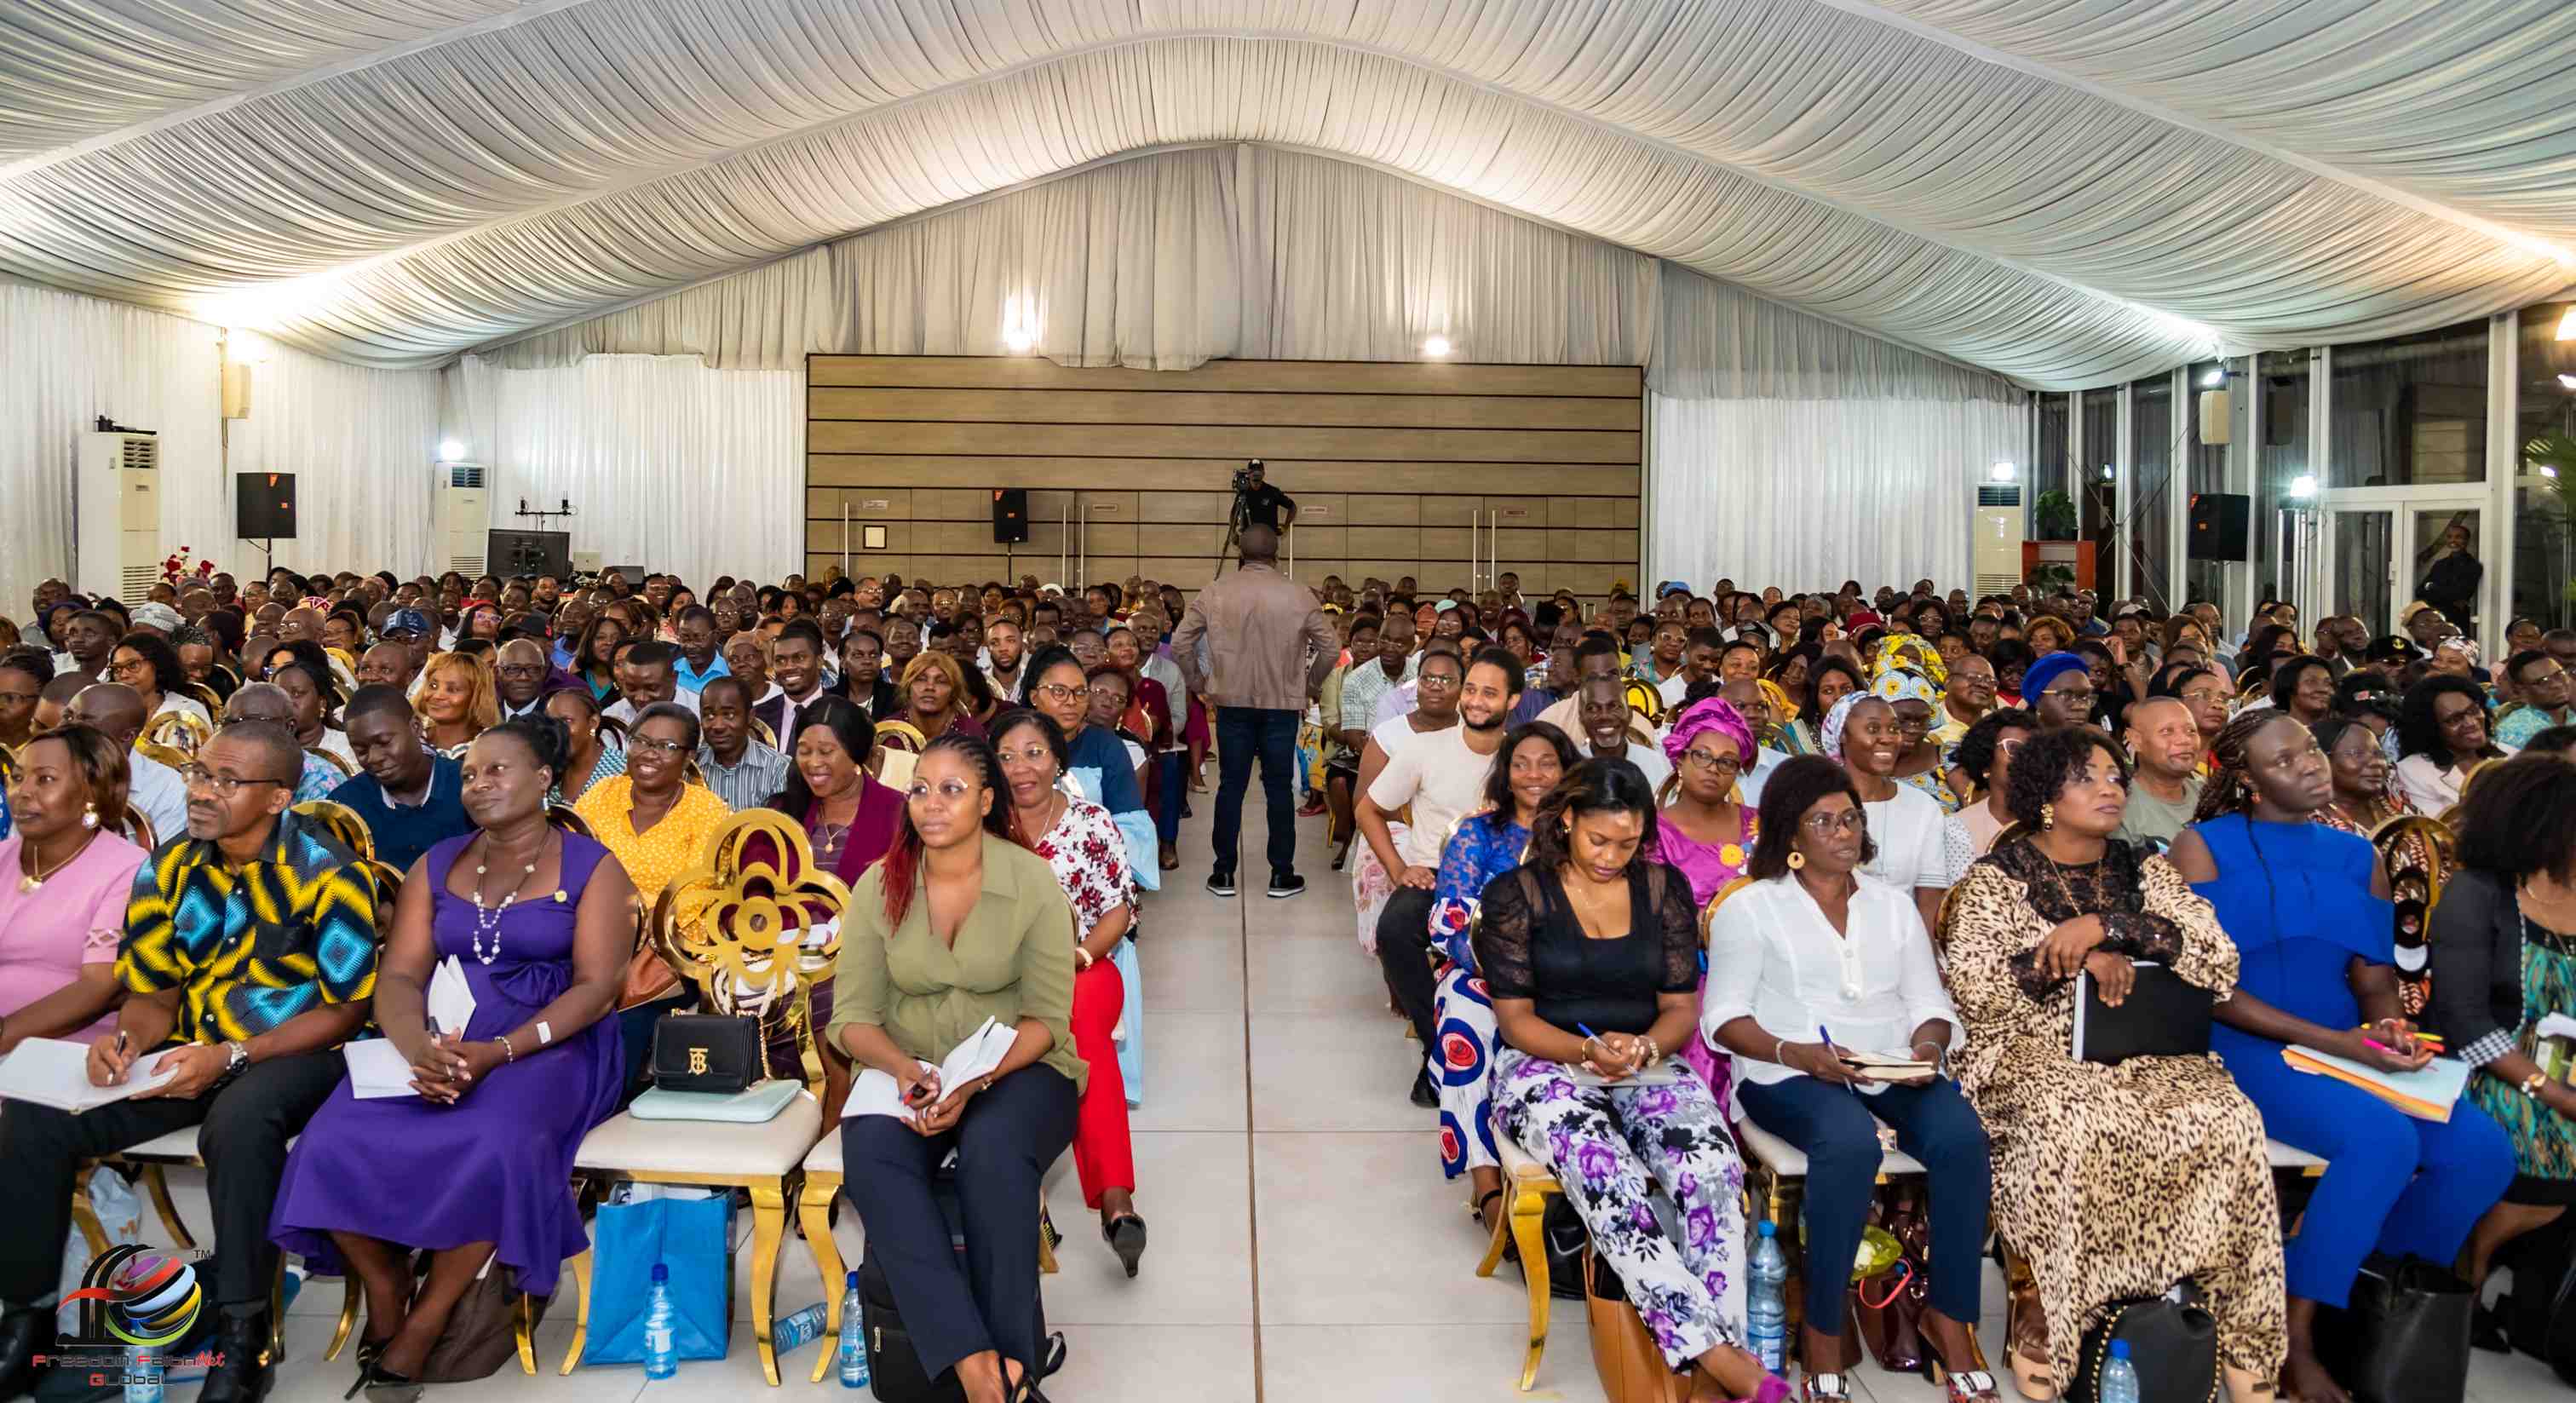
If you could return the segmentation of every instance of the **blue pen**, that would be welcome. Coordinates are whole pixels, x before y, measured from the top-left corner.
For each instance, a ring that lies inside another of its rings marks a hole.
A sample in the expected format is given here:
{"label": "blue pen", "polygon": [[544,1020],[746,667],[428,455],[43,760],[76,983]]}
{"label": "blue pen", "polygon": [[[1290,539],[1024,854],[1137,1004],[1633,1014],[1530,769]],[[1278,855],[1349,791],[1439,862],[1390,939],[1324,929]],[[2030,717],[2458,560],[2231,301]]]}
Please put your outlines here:
{"label": "blue pen", "polygon": [[[1819,1035],[1829,1053],[1833,1053],[1835,1045],[1828,1030],[1820,1023],[1819,1028]],[[1847,1077],[1845,1083],[1846,1089],[1850,1091],[1857,1097],[1857,1089]]]}

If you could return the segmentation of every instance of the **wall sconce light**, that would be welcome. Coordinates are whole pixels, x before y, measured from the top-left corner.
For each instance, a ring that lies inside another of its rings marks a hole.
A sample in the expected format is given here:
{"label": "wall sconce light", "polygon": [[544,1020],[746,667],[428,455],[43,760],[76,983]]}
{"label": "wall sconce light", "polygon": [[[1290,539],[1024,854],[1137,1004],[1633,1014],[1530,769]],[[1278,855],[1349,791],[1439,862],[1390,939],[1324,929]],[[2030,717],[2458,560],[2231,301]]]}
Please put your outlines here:
{"label": "wall sconce light", "polygon": [[1423,355],[1428,358],[1445,358],[1451,354],[1453,347],[1448,337],[1433,334],[1425,339],[1421,348]]}
{"label": "wall sconce light", "polygon": [[1990,480],[1998,483],[2013,482],[2017,477],[2017,467],[2010,462],[1998,461],[1991,466],[1988,475]]}
{"label": "wall sconce light", "polygon": [[2288,495],[2291,499],[2301,501],[2313,500],[2317,492],[2317,481],[2313,475],[2302,474],[2293,479],[2288,488]]}

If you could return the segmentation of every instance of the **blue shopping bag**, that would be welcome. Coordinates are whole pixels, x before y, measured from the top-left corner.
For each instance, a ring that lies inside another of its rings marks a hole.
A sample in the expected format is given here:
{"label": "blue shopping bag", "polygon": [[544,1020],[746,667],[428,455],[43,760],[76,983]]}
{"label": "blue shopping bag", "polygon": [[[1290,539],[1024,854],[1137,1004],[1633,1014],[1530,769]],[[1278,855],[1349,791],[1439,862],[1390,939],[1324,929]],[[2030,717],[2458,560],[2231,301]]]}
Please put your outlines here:
{"label": "blue shopping bag", "polygon": [[590,1325],[582,1357],[585,1365],[641,1363],[644,1353],[644,1332],[653,1266],[668,1267],[667,1285],[674,1310],[674,1346],[679,1360],[720,1360],[728,1353],[733,1275],[730,1254],[733,1220],[732,1197],[722,1194],[697,1200],[650,1199],[600,1205],[593,1225],[594,1257]]}

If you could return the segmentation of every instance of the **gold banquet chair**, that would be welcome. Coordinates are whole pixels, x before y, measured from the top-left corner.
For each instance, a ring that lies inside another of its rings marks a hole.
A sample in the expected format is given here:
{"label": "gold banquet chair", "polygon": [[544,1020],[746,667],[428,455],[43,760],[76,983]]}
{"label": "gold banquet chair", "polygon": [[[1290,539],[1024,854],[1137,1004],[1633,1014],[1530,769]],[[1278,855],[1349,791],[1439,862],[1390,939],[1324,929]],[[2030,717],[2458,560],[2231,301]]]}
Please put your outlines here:
{"label": "gold banquet chair", "polygon": [[[177,768],[191,761],[211,734],[212,727],[192,713],[180,710],[167,710],[153,716],[138,737],[135,748],[155,759]],[[170,755],[181,757],[174,762]]]}
{"label": "gold banquet chair", "polygon": [[892,721],[880,723],[875,727],[877,745],[873,758],[873,767],[880,782],[900,792],[908,789],[920,755],[928,743],[920,730],[908,722]]}
{"label": "gold banquet chair", "polygon": [[306,753],[321,759],[338,771],[343,778],[354,778],[358,772],[357,767],[349,761],[336,753],[318,746],[306,747]]}
{"label": "gold banquet chair", "polygon": [[[801,1066],[763,1070],[800,1075],[808,1088],[766,1124],[704,1124],[676,1134],[670,1122],[643,1121],[623,1112],[589,1132],[576,1156],[575,1175],[592,1190],[619,1181],[748,1190],[754,1213],[753,1322],[764,1373],[773,1387],[780,1382],[773,1336],[776,1270],[786,1228],[788,1195],[809,1152],[823,1136],[824,1068],[810,1011],[810,984],[828,974],[839,948],[838,922],[849,894],[835,873],[815,861],[802,827],[774,811],[754,808],[736,816],[711,835],[695,866],[666,886],[650,917],[649,934],[658,953],[684,981],[695,984],[709,1012],[756,1014],[761,1020],[764,1059],[771,1032],[784,1028],[794,1035]],[[560,1371],[568,1375],[579,1362],[587,1331],[592,1271],[589,1252],[566,1264],[578,1294],[576,1325]]]}
{"label": "gold banquet chair", "polygon": [[2448,880],[2458,866],[2458,840],[2453,829],[2443,821],[2418,814],[2401,814],[2377,826],[2369,836],[2388,882],[2395,911],[2395,944],[2402,1009],[2409,1018],[2421,1015],[2429,1003],[2431,985],[2429,955],[2430,916]]}

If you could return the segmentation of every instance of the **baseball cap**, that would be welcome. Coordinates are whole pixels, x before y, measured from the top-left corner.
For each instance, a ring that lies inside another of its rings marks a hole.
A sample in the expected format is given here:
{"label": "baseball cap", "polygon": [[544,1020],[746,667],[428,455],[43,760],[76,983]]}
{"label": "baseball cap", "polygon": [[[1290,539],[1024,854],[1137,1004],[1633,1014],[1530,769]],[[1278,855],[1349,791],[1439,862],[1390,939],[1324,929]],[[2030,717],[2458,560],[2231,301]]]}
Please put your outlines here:
{"label": "baseball cap", "polygon": [[407,632],[416,637],[430,636],[432,629],[426,614],[417,609],[405,608],[396,610],[386,618],[381,631],[382,636],[389,638],[398,632]]}
{"label": "baseball cap", "polygon": [[1655,596],[1658,601],[1673,593],[1689,594],[1691,588],[1686,582],[1678,580],[1668,580],[1656,585]]}

